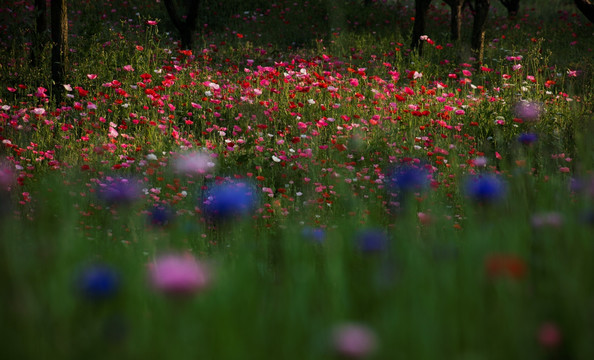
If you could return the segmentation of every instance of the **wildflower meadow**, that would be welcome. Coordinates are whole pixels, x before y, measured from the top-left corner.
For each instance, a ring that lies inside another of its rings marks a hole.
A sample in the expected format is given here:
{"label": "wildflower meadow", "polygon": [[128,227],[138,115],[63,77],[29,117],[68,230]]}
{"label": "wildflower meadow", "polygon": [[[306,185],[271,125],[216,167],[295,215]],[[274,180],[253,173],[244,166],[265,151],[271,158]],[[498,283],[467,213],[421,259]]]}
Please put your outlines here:
{"label": "wildflower meadow", "polygon": [[52,43],[48,33],[35,31],[38,1],[3,0],[0,4],[0,317],[1,359],[547,359],[594,359],[594,26],[569,0],[521,0],[518,14],[510,17],[499,1],[491,1],[482,62],[474,58],[469,42],[473,9],[464,6],[460,40],[449,40],[449,6],[435,1],[428,10],[422,55],[410,47],[415,1],[397,0],[229,0],[201,0],[190,48],[183,48],[176,23],[160,0],[68,0],[68,65],[63,84],[52,83]]}

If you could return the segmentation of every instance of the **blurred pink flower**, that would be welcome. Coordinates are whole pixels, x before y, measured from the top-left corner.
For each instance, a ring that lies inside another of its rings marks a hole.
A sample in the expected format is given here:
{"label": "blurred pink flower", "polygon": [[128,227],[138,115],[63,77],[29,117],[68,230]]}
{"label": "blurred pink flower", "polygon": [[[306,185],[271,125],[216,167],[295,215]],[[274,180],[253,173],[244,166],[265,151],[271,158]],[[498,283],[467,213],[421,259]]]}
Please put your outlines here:
{"label": "blurred pink flower", "polygon": [[152,286],[157,290],[169,295],[188,295],[204,289],[210,284],[211,277],[208,267],[204,264],[199,262],[190,254],[179,255],[173,254],[158,257],[149,267],[149,275]]}
{"label": "blurred pink flower", "polygon": [[0,163],[0,190],[6,189],[13,183],[14,179],[14,173],[11,168],[4,164]]}
{"label": "blurred pink flower", "polygon": [[531,219],[531,223],[533,227],[538,228],[547,226],[552,227],[561,227],[563,224],[563,217],[560,213],[556,212],[550,212],[546,213],[541,213],[533,215]]}
{"label": "blurred pink flower", "polygon": [[197,174],[202,175],[206,174],[210,172],[214,169],[215,165],[215,160],[210,153],[204,152],[192,152],[194,153],[181,154],[175,159],[174,164],[174,168],[176,172],[191,175]]}
{"label": "blurred pink flower", "polygon": [[333,332],[332,343],[336,352],[343,356],[353,358],[361,358],[369,355],[377,349],[377,338],[373,331],[367,327],[363,325],[351,323],[343,324],[336,327]]}
{"label": "blurred pink flower", "polygon": [[517,103],[514,110],[516,116],[525,121],[534,121],[538,120],[543,109],[542,104],[537,102],[532,102],[523,100]]}
{"label": "blurred pink flower", "polygon": [[537,337],[539,342],[543,347],[548,348],[554,348],[558,346],[561,342],[562,338],[561,333],[555,324],[546,322],[542,324],[539,329]]}

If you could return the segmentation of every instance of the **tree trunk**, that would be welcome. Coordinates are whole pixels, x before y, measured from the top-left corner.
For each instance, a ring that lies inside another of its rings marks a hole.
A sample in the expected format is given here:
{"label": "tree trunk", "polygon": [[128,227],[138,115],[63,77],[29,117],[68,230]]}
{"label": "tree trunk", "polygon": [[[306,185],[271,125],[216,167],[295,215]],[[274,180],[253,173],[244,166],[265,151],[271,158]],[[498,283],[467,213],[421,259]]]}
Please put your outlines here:
{"label": "tree trunk", "polygon": [[61,101],[66,71],[68,64],[68,31],[67,8],[67,4],[66,0],[51,0],[51,31],[52,47],[51,66],[53,86],[54,93],[58,102]]}
{"label": "tree trunk", "polygon": [[423,44],[420,40],[420,36],[424,35],[425,29],[425,19],[427,11],[432,0],[415,0],[415,19],[413,27],[412,40],[411,47],[414,51],[414,49],[418,49],[419,55],[422,55],[422,46]]}
{"label": "tree trunk", "polygon": [[191,49],[193,45],[193,37],[196,26],[197,16],[198,16],[199,0],[185,0],[185,4],[187,5],[187,13],[184,21],[179,15],[174,0],[164,0],[164,4],[170,18],[174,25],[180,33],[181,43],[182,49]]}
{"label": "tree trunk", "polygon": [[463,0],[451,0],[447,3],[451,6],[451,25],[450,23],[451,39],[455,41],[459,40],[461,35],[461,29],[463,8],[464,2]]}
{"label": "tree trunk", "polygon": [[30,56],[31,56],[31,61],[35,67],[40,64],[41,55],[44,46],[47,42],[46,36],[47,26],[47,20],[46,15],[47,11],[46,0],[35,0],[36,26],[35,35]]}
{"label": "tree trunk", "polygon": [[471,43],[471,47],[475,57],[477,59],[478,63],[482,63],[483,59],[485,30],[485,25],[488,15],[490,4],[490,0],[475,0],[475,4],[474,9],[475,10],[472,34]]}
{"label": "tree trunk", "polygon": [[521,0],[500,0],[501,2],[506,8],[508,12],[508,17],[512,18],[516,16],[519,10],[519,1]]}
{"label": "tree trunk", "polygon": [[592,0],[574,0],[576,5],[578,8],[586,17],[590,22],[594,23],[594,1]]}

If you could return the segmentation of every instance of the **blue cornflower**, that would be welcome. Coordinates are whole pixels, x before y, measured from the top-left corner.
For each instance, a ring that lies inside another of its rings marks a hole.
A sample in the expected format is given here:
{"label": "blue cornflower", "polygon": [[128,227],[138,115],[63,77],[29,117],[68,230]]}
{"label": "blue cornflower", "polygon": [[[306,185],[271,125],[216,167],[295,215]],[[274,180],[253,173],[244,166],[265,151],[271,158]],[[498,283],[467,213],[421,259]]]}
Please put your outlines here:
{"label": "blue cornflower", "polygon": [[379,229],[366,229],[358,232],[355,239],[357,248],[362,252],[367,253],[376,253],[384,251],[387,247],[388,243],[388,238],[385,232]]}
{"label": "blue cornflower", "polygon": [[525,145],[530,145],[538,140],[538,135],[534,133],[523,133],[518,137],[518,141],[521,143]]}
{"label": "blue cornflower", "polygon": [[316,243],[323,243],[326,237],[326,234],[323,228],[313,228],[307,227],[302,230],[302,235],[303,237]]}
{"label": "blue cornflower", "polygon": [[77,287],[83,297],[93,300],[102,300],[113,296],[118,292],[120,284],[119,275],[114,269],[106,265],[100,264],[96,264],[87,267],[82,270],[78,276],[77,281]]}
{"label": "blue cornflower", "polygon": [[168,225],[173,218],[174,214],[170,209],[164,206],[156,206],[151,209],[148,216],[150,224],[158,226],[164,226]]}
{"label": "blue cornflower", "polygon": [[140,188],[138,186],[133,180],[125,178],[108,178],[105,182],[101,183],[98,193],[99,197],[110,205],[124,204],[131,204],[139,198],[141,194]]}
{"label": "blue cornflower", "polygon": [[479,176],[468,179],[465,186],[466,194],[473,200],[479,203],[490,203],[501,199],[505,196],[506,190],[506,185],[502,180],[495,176],[491,175],[482,175],[484,176]]}
{"label": "blue cornflower", "polygon": [[249,184],[244,182],[227,182],[220,184],[216,184],[210,188],[203,203],[203,210],[206,215],[212,218],[222,220],[237,216],[245,215],[254,209],[256,202],[255,188]]}
{"label": "blue cornflower", "polygon": [[395,191],[408,192],[419,191],[425,189],[429,184],[428,171],[424,168],[411,165],[404,165],[395,169],[389,176],[389,184],[391,189]]}

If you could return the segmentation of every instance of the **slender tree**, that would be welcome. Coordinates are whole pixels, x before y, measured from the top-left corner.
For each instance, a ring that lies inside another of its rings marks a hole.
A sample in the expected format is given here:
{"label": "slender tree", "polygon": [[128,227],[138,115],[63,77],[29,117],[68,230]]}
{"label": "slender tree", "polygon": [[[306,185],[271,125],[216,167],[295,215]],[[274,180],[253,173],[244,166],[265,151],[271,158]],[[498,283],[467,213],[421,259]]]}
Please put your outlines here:
{"label": "slender tree", "polygon": [[420,55],[422,55],[422,48],[423,44],[420,40],[420,36],[424,35],[425,31],[425,24],[426,14],[428,10],[430,4],[432,0],[415,0],[415,14],[413,27],[411,49],[417,49]]}
{"label": "slender tree", "polygon": [[485,26],[488,15],[490,4],[490,0],[475,0],[474,11],[474,19],[471,40],[471,47],[475,57],[479,63],[482,63],[484,50]]}
{"label": "slender tree", "polygon": [[462,0],[444,0],[450,6],[451,10],[450,28],[451,36],[452,40],[455,41],[459,40],[461,32],[462,17],[463,7],[466,1]]}
{"label": "slender tree", "polygon": [[[461,34],[462,14],[465,4],[470,5],[474,18],[471,41],[471,46],[474,54],[478,61],[482,62],[484,43],[485,27],[490,5],[490,0],[444,0],[452,9],[450,25],[451,36],[452,40],[458,40]],[[418,50],[419,54],[422,54],[422,43],[419,37],[425,33],[425,20],[427,11],[432,0],[415,0],[415,21],[413,27],[411,48]],[[513,2],[518,0],[509,0]]]}
{"label": "slender tree", "polygon": [[42,51],[45,43],[47,43],[46,35],[47,29],[47,19],[46,15],[47,11],[46,0],[35,0],[35,17],[36,21],[35,38],[34,38],[32,50],[30,55],[33,65],[38,66],[40,61]]}
{"label": "slender tree", "polygon": [[590,22],[594,23],[594,1],[592,0],[574,0],[576,5],[578,8],[586,17]]}
{"label": "slender tree", "polygon": [[180,34],[181,42],[181,47],[184,49],[191,49],[193,45],[193,39],[197,21],[200,0],[184,0],[182,3],[186,9],[185,16],[180,16],[179,7],[174,0],[164,0],[164,5],[172,22]]}
{"label": "slender tree", "polygon": [[63,90],[63,86],[65,78],[66,70],[68,66],[68,31],[67,8],[67,0],[51,0],[51,35],[52,45],[51,68],[53,87],[53,93],[55,94],[57,102],[61,101],[61,97]]}

